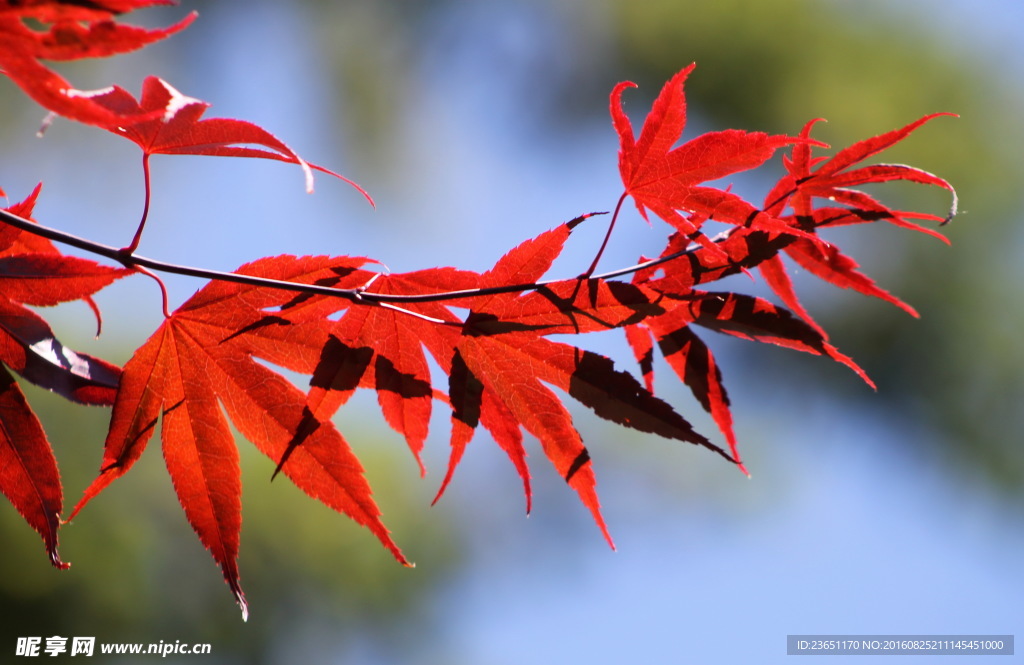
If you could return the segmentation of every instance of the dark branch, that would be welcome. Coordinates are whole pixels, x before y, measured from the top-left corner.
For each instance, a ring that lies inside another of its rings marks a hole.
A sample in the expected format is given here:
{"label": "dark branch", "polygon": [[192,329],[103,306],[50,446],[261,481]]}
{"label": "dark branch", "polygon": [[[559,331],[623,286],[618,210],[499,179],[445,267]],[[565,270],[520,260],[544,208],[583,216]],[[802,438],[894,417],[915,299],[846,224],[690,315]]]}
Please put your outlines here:
{"label": "dark branch", "polygon": [[[318,295],[344,298],[350,301],[372,304],[435,302],[536,290],[564,280],[547,280],[535,282],[425,294],[380,294],[358,289],[342,289],[200,268],[164,262],[128,252],[125,248],[116,248],[42,225],[0,209],[0,221],[28,233],[83,250],[119,263],[128,268],[144,268],[154,271],[188,276],[204,279]],[[696,251],[696,246],[676,253],[603,274],[591,275],[588,279],[610,279],[660,265]],[[588,278],[581,274],[580,279]]]}

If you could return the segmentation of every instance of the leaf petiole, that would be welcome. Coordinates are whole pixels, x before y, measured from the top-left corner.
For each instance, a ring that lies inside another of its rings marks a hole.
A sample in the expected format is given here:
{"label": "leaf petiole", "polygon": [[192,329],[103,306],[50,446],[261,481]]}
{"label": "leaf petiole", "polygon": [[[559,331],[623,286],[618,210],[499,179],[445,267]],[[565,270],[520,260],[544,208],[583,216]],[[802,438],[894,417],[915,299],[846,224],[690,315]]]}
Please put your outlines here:
{"label": "leaf petiole", "polygon": [[611,235],[616,223],[618,215],[624,202],[628,195],[628,192],[623,192],[618,201],[615,208],[607,231],[601,246],[598,251],[592,263],[586,272],[581,277],[581,279],[587,279],[591,277],[595,271],[600,260],[610,240]]}
{"label": "leaf petiole", "polygon": [[149,161],[151,155],[147,152],[143,152],[143,157],[144,193],[144,205],[141,218],[133,239],[129,245],[120,249],[124,254],[130,256],[136,251],[141,241],[141,239],[149,213],[151,198],[151,181]]}

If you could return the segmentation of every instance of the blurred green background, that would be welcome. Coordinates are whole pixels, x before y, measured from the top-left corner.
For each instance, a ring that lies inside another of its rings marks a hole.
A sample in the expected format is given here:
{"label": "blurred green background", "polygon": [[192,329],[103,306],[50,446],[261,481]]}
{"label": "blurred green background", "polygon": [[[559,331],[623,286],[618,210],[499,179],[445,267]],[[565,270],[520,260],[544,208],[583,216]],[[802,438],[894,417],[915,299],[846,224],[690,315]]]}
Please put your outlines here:
{"label": "blurred green background", "polygon": [[[243,625],[216,568],[189,530],[155,448],[62,532],[61,553],[74,567],[61,574],[50,568],[38,538],[10,508],[0,510],[0,653],[13,654],[16,636],[83,635],[111,642],[211,642],[211,662],[316,663],[770,662],[784,659],[786,633],[1013,633],[1021,624],[1022,574],[1014,556],[1022,546],[1024,353],[1020,302],[1024,52],[1015,36],[1024,12],[1013,0],[694,2],[665,0],[592,2],[216,1],[141,12],[128,20],[162,26],[197,8],[201,17],[186,32],[136,55],[60,67],[82,89],[118,83],[135,93],[148,73],[214,105],[208,115],[249,119],[278,134],[304,157],[355,178],[378,199],[373,212],[347,187],[320,177],[316,195],[303,195],[301,174],[282,165],[188,157],[155,159],[153,219],[140,251],[149,256],[227,270],[269,253],[331,253],[373,256],[399,271],[444,264],[485,270],[509,247],[579,213],[611,207],[620,191],[606,97],[617,80],[634,80],[626,105],[636,124],[665,79],[691,61],[688,134],[727,127],[795,134],[810,118],[825,117],[817,135],[837,148],[941,110],[961,115],[934,121],[882,158],[936,172],[958,187],[962,214],[946,229],[953,246],[893,228],[863,228],[832,236],[882,286],[919,310],[919,321],[890,306],[797,277],[797,287],[812,314],[879,385],[873,393],[846,369],[818,358],[706,336],[723,366],[750,481],[703,452],[644,438],[580,416],[619,553],[608,553],[584,511],[533,449],[535,512],[524,521],[519,481],[495,447],[478,437],[445,500],[429,508],[447,459],[447,418],[435,417],[425,480],[367,396],[344,410],[337,423],[364,461],[387,523],[417,568],[403,569],[367,534],[270,475],[273,465],[241,440],[245,492],[241,571],[253,614]],[[33,136],[43,114],[5,81],[0,88],[0,185],[17,201],[43,179],[38,220],[109,244],[124,243],[140,214],[141,186],[136,148],[99,131],[58,122],[41,141]],[[50,317],[65,344],[123,363],[160,321],[155,288],[139,279],[101,293],[107,329],[97,341],[85,306],[60,307]],[[97,470],[108,415],[26,387],[56,449],[70,506]],[[618,229],[609,268],[657,251],[660,233],[631,218]],[[949,203],[943,192],[895,184],[875,191],[889,202],[942,214]],[[657,388],[705,433],[716,432],[682,388],[662,379]],[[594,253],[602,228],[575,235],[563,274],[574,274]],[[766,174],[736,177],[736,191],[758,202],[780,167],[776,160]],[[593,347],[630,365],[620,340],[597,335]],[[186,279],[171,279],[176,303],[200,286]],[[728,286],[764,293],[743,276]]]}

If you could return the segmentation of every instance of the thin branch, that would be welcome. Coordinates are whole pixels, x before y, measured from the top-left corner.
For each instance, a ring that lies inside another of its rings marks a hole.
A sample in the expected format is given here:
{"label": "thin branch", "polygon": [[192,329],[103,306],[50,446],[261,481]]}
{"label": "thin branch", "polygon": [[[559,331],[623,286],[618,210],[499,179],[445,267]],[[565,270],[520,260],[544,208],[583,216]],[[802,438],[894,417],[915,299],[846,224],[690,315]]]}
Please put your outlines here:
{"label": "thin branch", "polygon": [[[145,268],[154,271],[188,276],[207,280],[228,282],[251,286],[278,289],[306,294],[338,297],[354,302],[373,304],[392,304],[438,302],[500,294],[537,290],[566,280],[554,279],[525,283],[424,294],[384,294],[369,292],[363,287],[352,289],[342,289],[313,284],[308,284],[194,267],[165,262],[130,253],[124,248],[116,248],[42,225],[0,209],[0,221],[23,231],[104,257],[140,272]],[[594,275],[580,275],[577,279],[609,279],[625,275],[666,263],[696,251],[699,247],[694,246],[676,253],[610,272]],[[392,309],[408,313],[433,322],[433,319],[392,305]]]}
{"label": "thin branch", "polygon": [[106,245],[35,223],[4,210],[0,210],[0,221],[32,234],[65,244],[117,262],[128,268],[144,267],[155,271],[188,276],[204,279],[229,282],[252,286],[273,288],[311,294],[341,297],[351,301],[364,300],[373,300],[373,294],[359,293],[359,289],[340,289],[317,285],[305,284],[200,268],[169,263],[129,253],[121,249]]}

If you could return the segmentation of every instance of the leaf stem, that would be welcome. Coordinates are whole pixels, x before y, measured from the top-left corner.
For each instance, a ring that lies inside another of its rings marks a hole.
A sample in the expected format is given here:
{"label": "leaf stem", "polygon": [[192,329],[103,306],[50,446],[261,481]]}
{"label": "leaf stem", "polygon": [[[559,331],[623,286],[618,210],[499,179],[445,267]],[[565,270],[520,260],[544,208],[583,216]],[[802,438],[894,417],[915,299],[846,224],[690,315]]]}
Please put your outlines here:
{"label": "leaf stem", "polygon": [[162,298],[162,308],[165,319],[171,318],[171,314],[169,310],[169,297],[166,285],[162,279],[156,274],[150,270],[144,267],[136,265],[131,268],[136,272],[150,277],[156,281],[160,289]]}
{"label": "leaf stem", "polygon": [[149,160],[151,155],[147,152],[143,152],[143,164],[144,186],[145,195],[142,216],[134,236],[130,244],[122,249],[125,254],[130,256],[136,251],[141,241],[142,234],[147,220],[150,207],[151,197],[151,182]]}
{"label": "leaf stem", "polygon": [[624,191],[620,197],[616,205],[605,236],[603,241],[592,263],[588,269],[580,278],[586,279],[591,277],[595,271],[600,260],[610,240],[611,235],[616,223],[618,215],[624,202],[629,193]]}

